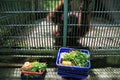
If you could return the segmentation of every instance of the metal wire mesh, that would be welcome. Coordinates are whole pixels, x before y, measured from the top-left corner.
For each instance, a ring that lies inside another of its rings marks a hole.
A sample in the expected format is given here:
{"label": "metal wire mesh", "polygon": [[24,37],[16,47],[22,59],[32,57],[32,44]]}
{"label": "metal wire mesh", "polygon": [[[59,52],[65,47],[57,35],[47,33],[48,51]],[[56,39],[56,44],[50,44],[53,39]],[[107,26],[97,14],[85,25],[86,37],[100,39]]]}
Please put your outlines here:
{"label": "metal wire mesh", "polygon": [[[91,6],[89,6],[89,10],[88,12],[85,4],[83,8],[82,5],[82,1],[86,1],[84,0],[68,0],[72,2],[66,7],[61,7],[65,9],[57,10],[53,10],[60,0],[0,0],[0,58],[0,66],[1,74],[7,74],[5,75],[4,76],[4,80],[8,80],[8,78],[12,80],[20,80],[20,74],[17,68],[23,65],[21,64],[27,60],[38,60],[47,62],[50,68],[46,69],[48,70],[48,75],[46,76],[46,80],[53,80],[53,79],[57,80],[61,80],[62,78],[56,74],[55,70],[56,68],[55,64],[57,49],[62,46],[67,47],[68,44],[77,44],[72,40],[77,39],[78,39],[79,44],[80,48],[85,48],[90,49],[91,53],[91,62],[92,68],[89,74],[89,76],[88,80],[114,80],[112,79],[118,80],[120,79],[119,74],[120,74],[119,70],[120,64],[119,62],[120,58],[119,59],[120,53],[120,8],[120,0],[91,0]],[[79,10],[83,9],[82,13],[86,14],[86,13],[90,12],[90,18],[91,16],[89,29],[88,33],[84,28],[89,25],[83,21],[86,21],[86,15],[82,16],[83,23],[78,24],[77,19],[72,16],[73,19],[69,20],[69,15],[75,15],[79,16],[81,11]],[[60,14],[55,18],[56,22],[52,22],[47,19],[48,14],[51,12]],[[53,37],[52,33],[60,27],[58,26],[63,26],[62,32],[60,32],[61,35]],[[79,32],[79,30],[75,27],[79,25],[84,26],[82,28],[83,32]],[[56,40],[60,41],[60,45],[56,46],[55,44]],[[82,34],[86,33],[84,36],[78,35],[79,33]],[[3,76],[0,76],[0,79],[3,79]],[[57,20],[60,24],[56,24]],[[73,47],[78,48],[76,47],[79,47],[74,45]],[[64,13],[62,17],[61,13]],[[68,30],[68,26],[70,26],[69,28]],[[70,33],[69,35],[67,34]]]}
{"label": "metal wire mesh", "polygon": [[[102,68],[100,69],[93,69],[90,71],[90,75],[89,76],[86,80],[92,80],[90,79],[95,80],[95,79],[100,80],[104,80],[102,79],[107,80],[115,80],[113,79],[118,80],[120,79],[119,74],[120,74],[119,70],[120,70],[119,68],[114,69],[116,68],[112,69],[114,68]],[[9,80],[7,79],[12,80],[21,80],[20,77],[20,75],[19,68],[0,68],[1,72],[0,72],[2,75],[2,79],[0,76],[0,79]],[[57,69],[53,68],[48,68],[47,70],[48,72],[44,80],[76,80],[74,79],[67,79],[61,78],[58,74],[57,76],[57,72],[54,71]],[[110,72],[111,70],[112,72],[113,73]],[[7,73],[8,74],[5,73],[6,71]],[[9,74],[10,72],[11,74],[12,75]],[[94,74],[93,72],[94,70]],[[37,80],[36,78],[35,80]]]}
{"label": "metal wire mesh", "polygon": [[[1,41],[1,47],[12,48],[41,48],[50,49],[54,47],[53,42],[54,44],[54,39],[51,34],[52,34],[53,30],[57,29],[58,27],[59,26],[55,24],[46,20],[46,15],[57,5],[59,0],[36,0],[38,1],[30,0],[16,0],[1,0],[0,5],[0,19]],[[82,47],[88,47],[91,49],[102,49],[119,49],[120,43],[119,34],[120,36],[120,30],[119,25],[120,27],[119,21],[120,23],[119,16],[119,1],[117,0],[114,1],[110,0],[101,0],[103,1],[98,0],[94,0],[92,1],[91,12],[91,20],[90,29],[88,33],[83,37],[81,37],[79,38],[79,42],[84,46]],[[79,3],[81,2],[78,0],[73,0],[72,3],[72,9],[71,7],[72,14],[79,12],[80,8]],[[68,20],[68,25],[75,25],[76,20],[73,20],[72,23],[69,24],[69,22]],[[73,32],[70,34],[74,34],[74,32]],[[80,36],[75,36],[75,37],[79,37]]]}

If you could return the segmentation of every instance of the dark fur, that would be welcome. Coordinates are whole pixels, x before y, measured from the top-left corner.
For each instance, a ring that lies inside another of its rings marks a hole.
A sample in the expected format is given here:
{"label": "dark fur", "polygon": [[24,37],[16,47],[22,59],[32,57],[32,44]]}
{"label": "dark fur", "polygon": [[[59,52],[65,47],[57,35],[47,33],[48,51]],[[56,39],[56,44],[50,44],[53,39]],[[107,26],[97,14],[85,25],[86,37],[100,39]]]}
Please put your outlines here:
{"label": "dark fur", "polygon": [[[80,4],[80,11],[78,12],[71,12],[72,0],[68,0],[68,19],[67,34],[67,42],[66,46],[73,47],[82,46],[79,42],[80,37],[86,36],[85,35],[89,30],[90,18],[90,14],[88,13],[89,11],[90,9],[90,4],[89,0],[82,0]],[[55,44],[53,45],[58,46],[63,46],[63,26],[64,28],[63,24],[64,20],[63,22],[64,13],[63,15],[64,0],[61,0],[57,6],[55,7],[54,11],[63,11],[61,12],[50,12],[48,16],[47,15],[47,19],[53,22],[59,26],[57,30],[53,31],[53,34],[52,35],[55,39]],[[88,12],[84,13],[82,12],[84,11],[88,11]],[[77,25],[72,25],[72,26],[68,24],[75,24]]]}

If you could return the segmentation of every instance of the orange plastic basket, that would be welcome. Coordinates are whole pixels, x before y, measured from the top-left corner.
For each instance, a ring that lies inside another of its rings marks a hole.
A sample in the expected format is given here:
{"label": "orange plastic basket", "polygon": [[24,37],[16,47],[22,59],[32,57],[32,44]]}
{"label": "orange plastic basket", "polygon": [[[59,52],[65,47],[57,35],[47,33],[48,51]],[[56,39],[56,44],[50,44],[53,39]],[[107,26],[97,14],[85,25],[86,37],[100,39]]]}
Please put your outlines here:
{"label": "orange plastic basket", "polygon": [[26,71],[21,68],[20,67],[20,72],[23,74],[28,74],[37,75],[41,75],[46,71],[40,72],[34,72]]}

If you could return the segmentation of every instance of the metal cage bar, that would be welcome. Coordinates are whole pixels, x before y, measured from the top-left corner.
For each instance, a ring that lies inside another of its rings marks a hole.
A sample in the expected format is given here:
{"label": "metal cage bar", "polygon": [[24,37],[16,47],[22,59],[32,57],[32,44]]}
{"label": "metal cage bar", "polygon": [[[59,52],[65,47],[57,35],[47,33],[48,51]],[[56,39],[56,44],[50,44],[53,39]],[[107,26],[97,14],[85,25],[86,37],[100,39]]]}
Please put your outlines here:
{"label": "metal cage bar", "polygon": [[[120,62],[119,64],[120,56],[120,8],[119,10],[120,4],[120,0],[91,0],[92,5],[88,7],[91,9],[87,11],[87,5],[84,5],[84,7],[82,7],[84,2],[85,4],[87,3],[83,1],[90,1],[88,0],[64,0],[64,4],[62,4],[62,7],[54,8],[59,5],[58,4],[60,0],[0,0],[0,69],[1,73],[0,80],[21,80],[20,77],[20,73],[18,68],[20,68],[22,64],[26,61],[30,61],[37,60],[47,62],[48,66],[47,71],[48,72],[45,78],[45,80],[62,80],[64,79],[57,75],[56,69],[56,65],[55,63],[58,50],[58,48],[63,46],[67,47],[68,43],[74,44],[74,39],[79,38],[78,42],[79,42],[82,49],[89,49],[91,54],[90,56],[92,66],[88,76],[87,80],[98,80],[96,79],[103,80],[114,80],[112,79],[119,80],[120,78],[119,76],[120,72]],[[83,13],[82,18],[86,18],[86,13],[90,13],[90,18],[91,16],[89,31],[83,36],[77,35],[75,35],[80,33],[82,34],[88,30],[83,29],[87,26],[87,23],[85,23],[86,19],[82,19],[84,21],[79,24],[77,23],[77,19],[73,17],[79,16]],[[54,22],[50,21],[50,20],[51,19],[46,17],[51,13],[53,13],[57,15]],[[63,30],[60,32],[57,32],[58,37],[57,36],[53,37],[52,33],[56,30],[60,29],[62,28],[58,26],[62,26]],[[59,42],[60,39],[61,44],[57,46],[55,46],[55,41],[56,37]],[[78,25],[82,26],[83,32],[79,32],[79,31],[80,30],[76,29]],[[72,19],[69,20],[69,15],[72,15]],[[76,46],[72,46],[76,48],[78,47]],[[60,36],[58,33],[62,34]],[[67,39],[71,39],[72,40],[67,40]],[[67,34],[70,33],[69,35]]]}
{"label": "metal cage bar", "polygon": [[[53,47],[53,40],[51,35],[47,35],[50,34],[52,25],[53,26],[57,26],[55,28],[59,27],[53,23],[41,23],[43,22],[42,20],[38,20],[40,17],[41,19],[50,11],[48,10],[44,10],[45,3],[49,3],[47,4],[51,7],[54,5],[50,4],[52,5],[49,4],[52,3],[52,0],[44,0],[46,1],[39,0],[35,2],[33,0],[29,1],[28,0],[22,1],[24,0],[19,1],[9,0],[2,0],[0,3],[1,9],[0,13],[1,17],[0,24],[1,22],[1,30],[3,30],[3,32],[1,34],[2,39],[1,40],[1,47],[12,48],[23,48],[28,47],[39,48],[41,49],[42,47],[48,49]],[[114,21],[112,21],[115,15],[115,14],[119,16],[119,10],[116,8],[120,5],[118,4],[117,4],[115,9],[111,8],[113,9],[108,8],[109,4],[115,5],[110,2],[110,0],[107,2],[109,2],[108,6],[104,4],[106,4],[106,0],[104,1],[97,0],[93,0],[92,2],[91,15],[91,31],[89,31],[89,34],[88,34],[79,40],[84,46],[85,48],[86,46],[88,47],[92,50],[99,49],[110,49],[107,47],[112,47],[118,49],[119,49],[119,41],[120,41],[119,37],[119,33],[120,29],[119,26],[120,24]],[[79,8],[78,3],[77,5],[73,5],[72,10],[73,11],[79,12]],[[54,3],[57,4],[58,2],[60,0],[57,0],[57,3],[55,0]],[[114,15],[112,19],[110,15]],[[66,42],[64,42],[63,46],[64,45],[65,47]],[[76,25],[74,24],[67,24],[70,25]],[[120,1],[118,1],[113,2],[116,3]],[[104,20],[107,19],[108,18],[107,22]],[[42,26],[46,26],[46,28],[42,27]],[[63,41],[65,41],[66,38],[65,37]],[[76,1],[72,0],[74,1],[72,2],[78,2]],[[7,30],[9,32],[4,32]],[[65,32],[67,30],[64,30],[64,34]],[[39,5],[40,7],[40,8],[38,7]],[[119,20],[120,19],[116,20],[119,21]],[[40,3],[42,2],[43,4]],[[40,5],[37,4],[39,3]],[[21,5],[23,4],[24,6]],[[103,19],[104,21],[102,22]],[[15,41],[16,43],[13,42]],[[93,41],[94,43],[91,42]],[[49,43],[49,47],[48,45]]]}

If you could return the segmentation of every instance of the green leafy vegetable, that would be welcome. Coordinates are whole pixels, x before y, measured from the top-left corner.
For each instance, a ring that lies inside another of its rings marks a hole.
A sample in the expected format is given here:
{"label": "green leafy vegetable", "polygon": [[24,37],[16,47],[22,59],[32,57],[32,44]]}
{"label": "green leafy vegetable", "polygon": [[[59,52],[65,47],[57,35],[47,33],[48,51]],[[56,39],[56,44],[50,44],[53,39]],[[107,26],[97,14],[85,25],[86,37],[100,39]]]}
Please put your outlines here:
{"label": "green leafy vegetable", "polygon": [[34,62],[33,63],[31,69],[32,72],[40,72],[44,71],[47,67],[48,66],[44,63],[41,63],[36,61]]}
{"label": "green leafy vegetable", "polygon": [[75,51],[71,51],[70,53],[66,54],[64,54],[63,62],[64,61],[71,61],[74,66],[78,66],[85,67],[88,65],[88,61],[89,57],[87,54],[77,50]]}

